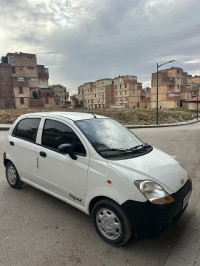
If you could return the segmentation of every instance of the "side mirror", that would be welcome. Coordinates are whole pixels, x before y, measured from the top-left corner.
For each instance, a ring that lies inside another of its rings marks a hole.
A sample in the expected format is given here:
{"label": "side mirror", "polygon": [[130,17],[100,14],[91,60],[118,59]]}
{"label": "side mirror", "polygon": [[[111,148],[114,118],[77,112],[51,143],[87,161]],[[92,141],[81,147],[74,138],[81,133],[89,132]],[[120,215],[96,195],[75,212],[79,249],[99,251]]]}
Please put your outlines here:
{"label": "side mirror", "polygon": [[77,158],[77,157],[73,152],[73,146],[70,144],[65,143],[67,144],[62,144],[58,147],[58,151],[63,154],[69,154],[70,157],[74,160],[78,159]]}

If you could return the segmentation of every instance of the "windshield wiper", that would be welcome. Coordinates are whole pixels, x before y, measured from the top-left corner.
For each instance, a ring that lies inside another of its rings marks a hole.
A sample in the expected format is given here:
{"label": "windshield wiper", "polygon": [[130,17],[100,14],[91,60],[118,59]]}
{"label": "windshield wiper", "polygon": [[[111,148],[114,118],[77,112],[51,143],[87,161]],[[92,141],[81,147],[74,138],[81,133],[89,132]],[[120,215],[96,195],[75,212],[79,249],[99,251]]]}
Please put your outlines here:
{"label": "windshield wiper", "polygon": [[138,145],[128,149],[128,151],[136,151],[136,152],[141,150],[142,149],[150,148],[151,146],[149,144],[145,143],[144,144]]}
{"label": "windshield wiper", "polygon": [[111,148],[113,149],[109,148],[111,149],[103,149],[98,151],[101,152],[112,151],[116,151],[125,152],[127,151],[127,149],[119,148]]}
{"label": "windshield wiper", "polygon": [[113,148],[103,149],[99,150],[100,154],[102,152],[112,151],[125,152],[125,153],[129,152],[127,153],[132,152],[138,152],[144,149],[146,149],[152,147],[148,144],[147,143],[139,145],[138,145],[128,149],[120,148]]}

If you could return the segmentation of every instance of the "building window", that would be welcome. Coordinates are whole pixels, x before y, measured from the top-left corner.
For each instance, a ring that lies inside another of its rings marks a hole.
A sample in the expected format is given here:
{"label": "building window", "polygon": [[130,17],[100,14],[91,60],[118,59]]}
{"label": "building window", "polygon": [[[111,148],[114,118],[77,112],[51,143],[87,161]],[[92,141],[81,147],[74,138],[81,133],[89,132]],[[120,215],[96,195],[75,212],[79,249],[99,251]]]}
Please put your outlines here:
{"label": "building window", "polygon": [[23,88],[21,87],[19,87],[19,94],[23,94]]}
{"label": "building window", "polygon": [[14,67],[12,67],[12,73],[15,74],[16,74],[16,68]]}
{"label": "building window", "polygon": [[126,94],[126,89],[125,91],[125,96]]}
{"label": "building window", "polygon": [[27,56],[27,59],[33,59],[33,57],[31,56]]}
{"label": "building window", "polygon": [[40,79],[40,85],[44,84],[43,83],[42,79],[41,81]]}
{"label": "building window", "polygon": [[20,100],[20,105],[24,105],[24,98],[21,97]]}
{"label": "building window", "polygon": [[24,79],[25,78],[21,77],[16,78],[19,80],[17,81],[24,81]]}
{"label": "building window", "polygon": [[45,98],[45,104],[48,104],[49,103],[49,99],[47,98]]}
{"label": "building window", "polygon": [[32,67],[28,66],[28,68],[27,66],[28,70],[34,70],[34,67]]}
{"label": "building window", "polygon": [[35,80],[35,78],[31,78],[31,81],[34,82]]}
{"label": "building window", "polygon": [[11,63],[14,63],[15,61],[15,57],[13,56],[10,57]]}
{"label": "building window", "polygon": [[117,90],[117,85],[115,85],[115,90]]}
{"label": "building window", "polygon": [[125,88],[127,88],[127,84],[125,84]]}

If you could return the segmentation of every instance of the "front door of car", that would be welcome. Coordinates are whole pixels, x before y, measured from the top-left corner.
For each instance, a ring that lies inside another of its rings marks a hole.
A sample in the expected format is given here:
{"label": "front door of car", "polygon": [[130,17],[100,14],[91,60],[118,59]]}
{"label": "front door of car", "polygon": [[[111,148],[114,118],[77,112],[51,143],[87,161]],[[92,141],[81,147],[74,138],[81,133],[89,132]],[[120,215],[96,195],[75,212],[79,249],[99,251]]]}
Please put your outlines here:
{"label": "front door of car", "polygon": [[[71,127],[62,122],[56,120],[50,119],[46,119],[44,123],[42,135],[41,140],[41,146],[37,146],[38,165],[38,169],[37,176],[39,185],[64,198],[82,206],[85,204],[85,199],[87,176],[89,164],[89,153],[87,148],[80,139]],[[73,159],[67,154],[62,154],[58,152],[58,147],[62,144],[66,143],[71,144],[74,149],[74,153],[78,159]]]}

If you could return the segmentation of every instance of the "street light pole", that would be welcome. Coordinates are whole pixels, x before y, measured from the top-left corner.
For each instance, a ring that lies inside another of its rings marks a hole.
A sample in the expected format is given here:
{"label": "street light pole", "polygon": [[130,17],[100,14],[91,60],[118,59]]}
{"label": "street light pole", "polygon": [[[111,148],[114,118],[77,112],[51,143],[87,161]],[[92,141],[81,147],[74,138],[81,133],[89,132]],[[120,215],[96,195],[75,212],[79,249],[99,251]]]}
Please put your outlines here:
{"label": "street light pole", "polygon": [[157,62],[157,99],[156,103],[157,101],[156,114],[156,123],[158,126],[159,121],[158,120],[158,99],[159,95],[158,86],[158,69],[162,66],[169,63],[173,62],[176,60],[173,60],[169,61],[165,63],[159,65]]}
{"label": "street light pole", "polygon": [[158,126],[158,95],[159,97],[158,90],[158,70],[159,66],[157,62],[157,103],[156,107],[157,105],[156,110],[156,123]]}
{"label": "street light pole", "polygon": [[197,121],[198,119],[198,108],[199,110],[198,106],[198,102],[199,90],[199,85],[198,83],[197,96]]}

